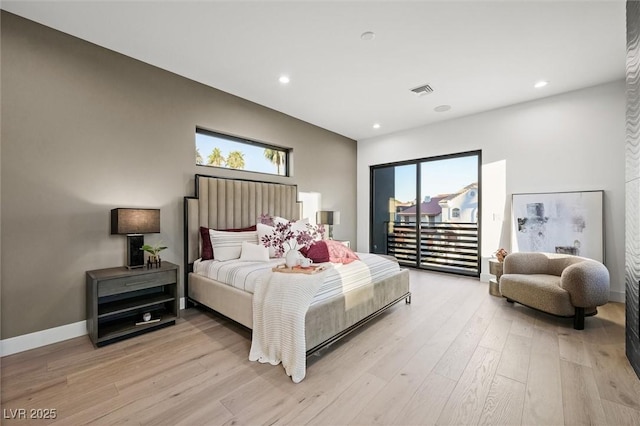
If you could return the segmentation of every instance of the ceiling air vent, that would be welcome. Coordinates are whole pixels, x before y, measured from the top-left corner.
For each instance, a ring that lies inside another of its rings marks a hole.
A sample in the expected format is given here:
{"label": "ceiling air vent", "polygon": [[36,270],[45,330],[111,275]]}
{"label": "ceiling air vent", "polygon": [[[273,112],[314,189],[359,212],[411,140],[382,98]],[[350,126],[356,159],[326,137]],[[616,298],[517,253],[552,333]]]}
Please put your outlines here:
{"label": "ceiling air vent", "polygon": [[433,92],[433,88],[428,84],[426,84],[412,89],[410,90],[419,96],[421,96],[429,94]]}

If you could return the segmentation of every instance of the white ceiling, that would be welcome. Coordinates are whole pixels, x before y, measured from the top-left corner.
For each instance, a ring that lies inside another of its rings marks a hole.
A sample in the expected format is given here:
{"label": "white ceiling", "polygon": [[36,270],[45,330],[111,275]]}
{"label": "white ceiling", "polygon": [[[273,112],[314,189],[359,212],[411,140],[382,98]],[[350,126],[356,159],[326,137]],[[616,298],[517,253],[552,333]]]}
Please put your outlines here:
{"label": "white ceiling", "polygon": [[[88,1],[2,1],[3,9],[156,66],[358,140],[624,78],[625,66],[625,0],[593,1],[391,1],[296,1],[149,1],[127,2]],[[409,90],[429,82],[435,92],[419,98]],[[364,31],[374,31],[377,37],[369,42],[359,38]],[[543,89],[533,89],[533,83],[541,78],[551,83]],[[281,74],[289,74],[291,81],[286,87],[277,81]],[[451,105],[451,111],[438,113],[433,108],[442,104]],[[376,130],[371,127],[376,122],[382,126]]]}

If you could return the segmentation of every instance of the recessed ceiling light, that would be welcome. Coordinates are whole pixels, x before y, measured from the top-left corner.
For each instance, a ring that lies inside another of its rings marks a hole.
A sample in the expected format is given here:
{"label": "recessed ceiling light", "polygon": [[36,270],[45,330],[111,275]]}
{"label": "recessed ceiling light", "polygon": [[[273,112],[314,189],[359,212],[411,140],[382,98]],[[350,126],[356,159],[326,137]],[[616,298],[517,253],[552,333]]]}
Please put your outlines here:
{"label": "recessed ceiling light", "polygon": [[370,31],[368,31],[361,34],[361,39],[364,40],[373,40],[375,37],[375,33]]}
{"label": "recessed ceiling light", "polygon": [[285,75],[283,75],[279,77],[279,82],[282,84],[287,84],[291,81],[290,80],[289,76]]}
{"label": "recessed ceiling light", "polygon": [[534,84],[534,88],[541,88],[547,86],[549,82],[547,81],[542,80],[540,81],[539,81]]}
{"label": "recessed ceiling light", "polygon": [[379,123],[375,123],[374,125],[373,123],[373,128],[375,129],[379,129],[381,127]]}
{"label": "recessed ceiling light", "polygon": [[436,107],[435,106],[434,111],[439,112],[445,112],[450,110],[451,108],[451,106],[449,105],[440,105]]}

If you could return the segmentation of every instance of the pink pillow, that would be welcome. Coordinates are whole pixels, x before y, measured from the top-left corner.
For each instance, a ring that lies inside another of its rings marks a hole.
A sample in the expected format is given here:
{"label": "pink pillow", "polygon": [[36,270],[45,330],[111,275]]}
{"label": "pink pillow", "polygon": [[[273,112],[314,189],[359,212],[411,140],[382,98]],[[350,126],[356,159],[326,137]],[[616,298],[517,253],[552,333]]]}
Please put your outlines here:
{"label": "pink pillow", "polygon": [[[201,256],[202,260],[210,260],[214,258],[213,254],[213,250],[211,242],[209,228],[204,227],[200,227],[200,229],[202,244]],[[256,225],[254,225],[246,228],[228,229],[217,230],[219,231],[236,232],[256,231]]]}
{"label": "pink pillow", "polygon": [[334,263],[339,263],[348,264],[356,260],[359,260],[359,257],[349,248],[340,242],[333,240],[324,240],[328,250],[330,261]]}
{"label": "pink pillow", "polygon": [[324,241],[316,241],[308,248],[303,248],[299,250],[304,256],[310,259],[315,263],[329,262],[330,260],[329,251],[327,245]]}

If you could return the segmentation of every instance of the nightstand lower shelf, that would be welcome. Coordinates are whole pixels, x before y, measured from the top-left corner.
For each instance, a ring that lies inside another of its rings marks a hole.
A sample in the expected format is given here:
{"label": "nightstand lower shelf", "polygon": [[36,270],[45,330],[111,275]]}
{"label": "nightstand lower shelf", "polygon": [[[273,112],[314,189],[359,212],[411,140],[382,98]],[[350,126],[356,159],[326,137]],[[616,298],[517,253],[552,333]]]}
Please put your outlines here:
{"label": "nightstand lower shelf", "polygon": [[123,300],[100,304],[98,318],[100,319],[108,317],[112,315],[134,311],[162,304],[166,302],[171,302],[175,300],[175,297],[162,293],[162,294],[151,296],[138,296]]}
{"label": "nightstand lower shelf", "polygon": [[[120,338],[141,334],[152,329],[161,328],[166,326],[175,324],[177,316],[165,312],[161,317],[160,321],[139,325],[135,325],[139,321],[139,317],[128,317],[113,321],[101,326],[95,346],[101,346],[116,341]],[[152,313],[152,319],[160,317],[156,313]]]}

